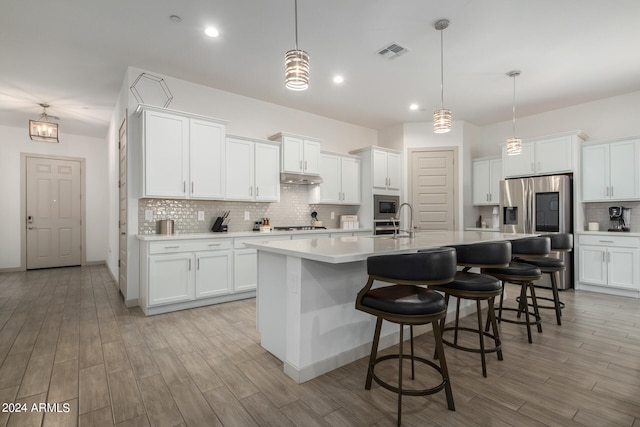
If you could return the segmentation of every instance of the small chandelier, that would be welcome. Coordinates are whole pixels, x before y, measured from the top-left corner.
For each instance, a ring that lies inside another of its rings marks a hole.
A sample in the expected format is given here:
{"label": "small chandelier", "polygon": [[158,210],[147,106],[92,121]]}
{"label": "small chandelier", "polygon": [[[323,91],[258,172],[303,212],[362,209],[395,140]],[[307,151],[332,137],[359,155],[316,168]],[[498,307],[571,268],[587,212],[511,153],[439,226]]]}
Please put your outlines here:
{"label": "small chandelier", "polygon": [[309,54],[303,50],[298,49],[298,34],[297,11],[297,0],[295,0],[295,49],[286,52],[285,57],[285,84],[286,88],[296,91],[302,91],[307,89],[309,85]]}
{"label": "small chandelier", "polygon": [[43,108],[43,112],[38,120],[29,120],[29,135],[31,140],[38,141],[59,143],[58,134],[58,124],[51,122],[45,110],[50,106],[45,103],[38,104]]}
{"label": "small chandelier", "polygon": [[444,89],[443,78],[443,30],[447,28],[450,20],[443,19],[436,21],[435,26],[436,30],[440,31],[441,39],[441,108],[434,112],[433,118],[434,120],[434,133],[445,133],[451,131],[452,116],[451,111],[443,108],[443,93]]}
{"label": "small chandelier", "polygon": [[513,136],[507,140],[507,145],[506,147],[507,155],[520,155],[522,148],[522,142],[520,138],[516,136],[516,124],[515,101],[515,78],[521,74],[521,72],[517,70],[514,70],[507,73],[509,77],[513,78],[513,104],[512,108],[513,116]]}

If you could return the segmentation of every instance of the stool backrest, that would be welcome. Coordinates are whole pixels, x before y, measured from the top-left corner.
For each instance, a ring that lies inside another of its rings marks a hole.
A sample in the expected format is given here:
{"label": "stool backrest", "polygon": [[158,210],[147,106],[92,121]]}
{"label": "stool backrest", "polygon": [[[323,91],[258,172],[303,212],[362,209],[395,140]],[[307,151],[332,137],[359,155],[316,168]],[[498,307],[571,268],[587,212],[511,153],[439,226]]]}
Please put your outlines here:
{"label": "stool backrest", "polygon": [[565,252],[573,250],[573,234],[567,233],[555,233],[553,234],[547,234],[540,236],[550,238],[551,242],[551,251],[560,252]]}
{"label": "stool backrest", "polygon": [[381,281],[404,284],[410,284],[431,285],[448,283],[452,281],[456,273],[456,259],[455,250],[451,248],[435,248],[422,252],[406,254],[372,256],[367,259],[367,271],[370,277]]}
{"label": "stool backrest", "polygon": [[487,268],[494,267],[505,267],[510,263],[512,256],[512,247],[510,241],[495,241],[491,242],[485,242],[463,245],[451,245],[456,251],[457,265],[467,267],[483,267]]}
{"label": "stool backrest", "polygon": [[525,255],[530,256],[538,256],[543,257],[548,255],[551,251],[551,239],[548,237],[539,236],[535,237],[531,237],[519,239],[515,239],[511,241],[512,249],[512,255],[515,256]]}

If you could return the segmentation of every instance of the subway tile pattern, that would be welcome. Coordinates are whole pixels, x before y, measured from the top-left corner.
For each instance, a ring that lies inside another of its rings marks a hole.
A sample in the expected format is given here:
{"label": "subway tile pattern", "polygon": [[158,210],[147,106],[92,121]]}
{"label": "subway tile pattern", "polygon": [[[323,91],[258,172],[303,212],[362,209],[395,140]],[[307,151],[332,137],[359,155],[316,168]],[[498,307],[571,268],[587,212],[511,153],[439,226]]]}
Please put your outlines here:
{"label": "subway tile pattern", "polygon": [[[229,232],[251,231],[255,221],[259,221],[263,218],[270,218],[270,226],[296,226],[311,225],[311,212],[316,211],[319,219],[326,228],[339,228],[339,221],[340,215],[353,215],[358,214],[359,206],[328,205],[308,205],[308,187],[303,185],[281,185],[281,192],[280,203],[184,200],[154,199],[140,199],[138,206],[138,234],[155,234],[158,230],[157,221],[165,219],[173,219],[175,233],[201,233],[210,231],[216,217],[226,210],[230,211],[228,228]],[[146,210],[151,210],[153,214],[153,219],[149,221],[144,220]],[[204,211],[205,221],[198,221],[198,211]],[[250,220],[244,220],[244,211],[249,211]],[[335,212],[335,220],[330,219],[331,212]]]}

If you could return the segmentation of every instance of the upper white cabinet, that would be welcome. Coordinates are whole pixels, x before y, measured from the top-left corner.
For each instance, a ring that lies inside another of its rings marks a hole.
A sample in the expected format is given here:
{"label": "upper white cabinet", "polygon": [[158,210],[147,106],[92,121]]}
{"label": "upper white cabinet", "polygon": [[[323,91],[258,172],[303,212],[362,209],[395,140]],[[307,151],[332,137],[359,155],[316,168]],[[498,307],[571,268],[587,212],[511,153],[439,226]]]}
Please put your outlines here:
{"label": "upper white cabinet", "polygon": [[581,152],[582,156],[582,201],[632,200],[640,198],[640,175],[637,170],[640,165],[640,138],[628,138],[605,142],[592,143],[582,146]]}
{"label": "upper white cabinet", "polygon": [[499,158],[483,158],[481,159],[474,159],[472,163],[472,167],[473,205],[499,205],[500,180],[502,180],[502,160]]}
{"label": "upper white cabinet", "polygon": [[504,177],[508,178],[510,177],[544,175],[559,173],[573,172],[576,168],[577,164],[577,144],[587,137],[580,132],[573,132],[568,134],[556,135],[533,139],[524,140],[522,144],[522,150],[520,154],[511,156],[506,154],[506,146],[502,146],[502,156]]}
{"label": "upper white cabinet", "polygon": [[309,203],[330,204],[347,204],[356,205],[360,204],[360,159],[353,156],[347,156],[323,152],[320,155],[320,174],[323,178],[323,182],[317,186],[310,187]]}
{"label": "upper white cabinet", "polygon": [[399,153],[380,149],[372,149],[372,170],[373,174],[372,179],[374,188],[397,190],[400,190],[400,157]]}
{"label": "upper white cabinet", "polygon": [[275,202],[279,201],[280,195],[279,168],[280,148],[278,144],[271,142],[255,140],[243,137],[229,136],[226,140],[226,157],[227,161],[226,176],[226,200],[237,200]]}
{"label": "upper white cabinet", "polygon": [[283,133],[279,133],[268,138],[273,141],[279,141],[281,144],[281,171],[285,173],[291,173],[315,175],[320,175],[320,140],[308,137]]}
{"label": "upper white cabinet", "polygon": [[143,159],[143,197],[189,198],[198,199],[219,199],[224,197],[224,137],[226,130],[226,122],[168,110],[146,106],[140,109],[142,117]]}

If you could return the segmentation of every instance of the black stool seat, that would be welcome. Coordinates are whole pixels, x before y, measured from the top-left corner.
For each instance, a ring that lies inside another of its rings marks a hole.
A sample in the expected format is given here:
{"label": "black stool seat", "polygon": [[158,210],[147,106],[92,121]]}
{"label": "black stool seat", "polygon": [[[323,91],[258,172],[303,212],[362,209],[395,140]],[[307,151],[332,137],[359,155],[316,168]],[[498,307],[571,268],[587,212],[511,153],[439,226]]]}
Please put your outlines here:
{"label": "black stool seat", "polygon": [[[507,266],[511,258],[511,244],[506,241],[498,241],[452,246],[456,251],[457,263],[463,270],[457,272],[452,282],[440,285],[434,285],[429,288],[445,293],[445,301],[447,305],[451,296],[456,297],[456,310],[454,326],[446,326],[446,315],[440,322],[440,326],[444,343],[454,348],[469,352],[480,353],[483,377],[487,377],[486,353],[496,352],[499,360],[503,360],[500,339],[495,316],[494,305],[495,297],[502,294],[502,283],[497,278],[483,274],[473,273],[468,270],[474,267],[502,267]],[[475,301],[478,321],[477,328],[465,327],[459,325],[460,309],[460,301],[464,299]],[[458,345],[458,336],[461,331],[471,332],[478,336],[479,343],[477,347]],[[487,301],[488,309],[487,322],[493,325],[493,334],[483,330],[481,301]],[[493,341],[493,347],[485,347],[485,336]],[[448,340],[446,332],[453,332],[453,340]]]}
{"label": "black stool seat", "polygon": [[[445,357],[442,339],[438,321],[446,316],[446,305],[442,295],[423,286],[441,285],[451,282],[456,274],[456,259],[455,250],[451,248],[437,248],[418,253],[374,256],[367,258],[367,271],[369,276],[367,282],[357,295],[355,308],[373,315],[377,317],[375,329],[368,367],[365,389],[370,390],[374,380],[384,388],[398,394],[397,424],[401,425],[402,395],[428,395],[444,390],[446,394],[447,405],[450,410],[455,409]],[[411,380],[415,379],[414,363],[419,362],[436,370],[443,381],[429,388],[403,388],[403,358],[411,360]],[[413,336],[413,325],[431,324],[434,338],[437,357],[441,361],[439,365],[425,358],[414,355]],[[377,353],[383,319],[400,325],[398,353],[378,357]],[[375,371],[376,364],[391,359],[398,359],[398,377],[397,386],[379,377]],[[404,335],[404,326],[409,324],[411,350],[410,355],[403,355]],[[375,281],[393,283],[395,285],[372,288]]]}
{"label": "black stool seat", "polygon": [[519,257],[515,260],[520,263],[524,263],[528,264],[533,265],[539,268],[543,273],[549,271],[557,271],[564,270],[566,267],[564,262],[560,259],[551,257],[541,258],[529,258]]}
{"label": "black stool seat", "polygon": [[495,267],[483,269],[483,273],[493,275],[499,275],[510,276],[514,278],[525,278],[533,280],[541,278],[542,273],[540,268],[534,265],[526,263],[513,261],[504,267]]}
{"label": "black stool seat", "polygon": [[421,287],[413,285],[395,285],[369,290],[362,298],[361,304],[373,309],[390,313],[410,316],[414,315],[435,314],[445,311],[446,307],[443,297],[434,291]]}

